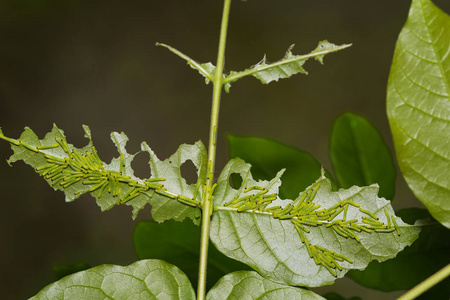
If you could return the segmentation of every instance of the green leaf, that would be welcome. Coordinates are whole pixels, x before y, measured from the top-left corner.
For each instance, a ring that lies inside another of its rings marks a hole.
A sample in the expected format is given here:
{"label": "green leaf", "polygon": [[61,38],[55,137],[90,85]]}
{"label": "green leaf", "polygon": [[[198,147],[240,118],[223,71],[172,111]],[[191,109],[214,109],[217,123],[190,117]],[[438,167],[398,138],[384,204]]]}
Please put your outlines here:
{"label": "green leaf", "polygon": [[[348,274],[353,280],[362,285],[374,289],[384,291],[407,290],[412,288],[450,263],[450,231],[435,221],[434,224],[423,226],[419,237],[415,243],[398,254],[397,258],[381,263],[373,262],[363,271],[350,271]],[[431,217],[425,209],[412,208],[399,211],[397,214],[412,224],[419,219]],[[450,284],[437,286],[431,290],[435,296],[433,298],[429,295],[427,299],[441,299],[437,295],[442,297],[450,295]]]}
{"label": "green leaf", "polygon": [[278,81],[279,79],[288,78],[299,73],[307,74],[302,65],[310,58],[314,58],[323,64],[323,57],[327,54],[341,50],[351,46],[350,44],[337,46],[325,40],[320,42],[316,49],[306,55],[293,55],[292,52],[294,45],[290,46],[285,55],[284,58],[274,63],[269,63],[265,56],[259,63],[244,71],[239,72],[231,71],[229,75],[225,77],[224,82],[229,84],[243,77],[251,75],[260,80],[263,84],[267,84],[273,81]]}
{"label": "green leaf", "polygon": [[252,174],[255,179],[271,180],[281,169],[285,168],[286,170],[283,175],[283,182],[279,192],[280,197],[284,199],[297,197],[299,193],[306,188],[320,176],[321,172],[321,165],[315,158],[308,153],[298,149],[280,143],[269,139],[256,137],[247,137],[232,135],[227,136],[230,147],[230,158],[240,158],[252,165]]}
{"label": "green leaf", "polygon": [[[312,287],[330,284],[338,277],[342,277],[349,269],[364,269],[371,260],[383,261],[395,257],[397,253],[417,239],[420,230],[419,226],[409,226],[395,216],[389,201],[377,197],[378,186],[358,187],[332,192],[330,181],[322,175],[316,182],[303,192],[294,200],[282,200],[277,196],[282,172],[270,181],[254,181],[250,172],[250,165],[239,159],[233,159],[226,166],[220,175],[214,195],[216,205],[211,224],[211,239],[219,250],[228,256],[248,264],[265,277],[282,284],[307,286]],[[229,177],[236,172],[243,178],[243,183],[238,191],[229,186]]]}
{"label": "green leaf", "polygon": [[[161,259],[178,267],[188,276],[193,286],[197,286],[198,277],[200,242],[200,237],[201,231],[199,227],[187,221],[181,222],[176,222],[170,221],[160,224],[150,221],[144,221],[138,223],[134,231],[134,243],[137,254],[140,259],[147,259],[152,258]],[[210,242],[208,254],[208,274],[207,289],[211,288],[221,277],[231,272],[239,270],[250,270],[249,267],[235,260],[233,260],[225,256],[216,249]]]}
{"label": "green leaf", "polygon": [[74,263],[76,264],[68,265],[57,265],[53,267],[53,271],[55,275],[55,276],[58,280],[68,275],[82,271],[83,271],[90,268],[90,265],[83,263]]}
{"label": "green leaf", "polygon": [[189,186],[181,175],[180,166],[190,159],[196,167],[199,178],[204,178],[206,173],[206,150],[200,141],[193,145],[181,145],[177,151],[168,159],[160,161],[144,141],[141,145],[142,150],[150,154],[150,165],[152,177],[145,180],[135,177],[131,167],[131,163],[135,155],[127,153],[125,148],[128,138],[124,133],[112,132],[111,137],[117,148],[120,155],[112,160],[110,164],[102,162],[92,144],[91,133],[87,126],[83,126],[85,133],[85,137],[89,139],[89,145],[79,149],[67,143],[63,131],[55,126],[41,141],[30,128],[26,128],[18,140],[5,137],[0,130],[0,138],[9,141],[14,152],[8,163],[22,160],[31,166],[56,190],[64,191],[67,202],[78,199],[82,194],[89,193],[96,198],[98,204],[103,211],[109,209],[118,204],[125,204],[133,207],[133,218],[148,204],[152,204],[152,215],[154,220],[161,222],[171,219],[181,221],[187,217],[199,224],[201,212],[198,206],[203,192],[194,184]]}
{"label": "green leaf", "polygon": [[194,290],[186,275],[176,267],[160,260],[142,260],[125,267],[114,265],[103,265],[68,276],[58,281],[47,286],[31,299],[72,299],[76,300],[87,299],[115,299],[119,300],[126,299],[195,299],[195,295]]}
{"label": "green leaf", "polygon": [[389,78],[387,97],[387,110],[393,136],[399,164],[406,181],[413,192],[426,206],[433,217],[450,229],[450,92],[450,17],[435,6],[428,0],[413,0],[408,19],[399,36]]}
{"label": "green leaf", "polygon": [[168,45],[161,43],[156,43],[157,46],[162,46],[166,48],[183,59],[187,61],[188,65],[192,68],[198,71],[201,75],[205,77],[205,80],[207,84],[212,80],[215,72],[216,67],[211,63],[210,62],[202,64],[197,62],[189,57],[178,50]]}
{"label": "green leaf", "polygon": [[380,133],[367,119],[353,113],[345,113],[337,118],[334,123],[331,135],[330,146],[331,159],[334,171],[341,187],[348,188],[354,185],[364,186],[375,183],[379,184],[380,188],[379,195],[387,199],[393,199],[395,188],[395,179],[396,173],[395,168],[391,154]]}
{"label": "green leaf", "polygon": [[275,299],[296,299],[300,300],[303,299],[314,300],[325,299],[309,290],[300,288],[296,288],[276,283],[262,277],[257,272],[244,271],[240,271],[229,274],[222,278],[220,280],[208,293],[206,297],[207,300],[238,299]]}
{"label": "green leaf", "polygon": [[328,293],[322,296],[326,299],[329,300],[363,300],[359,297],[354,296],[356,297],[347,298],[347,299],[336,293],[332,292],[333,293]]}

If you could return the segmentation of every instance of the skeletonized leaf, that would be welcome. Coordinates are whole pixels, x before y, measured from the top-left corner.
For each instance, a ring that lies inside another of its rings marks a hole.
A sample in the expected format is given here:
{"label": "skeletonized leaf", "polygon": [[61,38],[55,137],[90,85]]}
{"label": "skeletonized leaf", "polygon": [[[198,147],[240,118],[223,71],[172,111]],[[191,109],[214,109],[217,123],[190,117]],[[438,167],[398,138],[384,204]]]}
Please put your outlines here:
{"label": "skeletonized leaf", "polygon": [[[342,277],[349,269],[364,269],[371,260],[383,261],[395,257],[397,253],[417,239],[420,228],[406,224],[396,216],[390,202],[377,196],[378,186],[354,187],[332,192],[330,181],[323,175],[294,200],[282,200],[277,196],[282,172],[270,181],[254,181],[250,172],[250,165],[239,159],[234,159],[229,162],[220,175],[215,194],[215,211],[211,225],[211,239],[218,249],[228,256],[245,263],[252,267],[265,277],[283,284],[314,287],[330,284],[338,277]],[[237,190],[229,186],[229,177],[236,172],[243,178],[242,186]]]}
{"label": "skeletonized leaf", "polygon": [[279,79],[288,78],[299,73],[307,74],[306,70],[303,68],[303,64],[310,58],[314,58],[323,64],[323,57],[327,54],[341,50],[352,45],[335,45],[325,40],[320,42],[317,48],[307,55],[293,55],[292,52],[294,45],[290,46],[283,59],[273,63],[269,63],[265,57],[257,64],[246,70],[241,72],[231,71],[229,75],[225,77],[224,82],[229,84],[243,77],[251,75],[259,79],[262,83],[267,84],[273,81],[278,81]]}
{"label": "skeletonized leaf", "polygon": [[119,300],[126,299],[195,299],[195,293],[193,288],[186,275],[176,267],[160,260],[142,260],[127,266],[107,265],[103,265],[84,271],[73,274],[47,286],[31,299],[35,300],[44,299],[68,299],[79,300],[102,299],[115,299]]}
{"label": "skeletonized leaf", "polygon": [[112,132],[111,137],[117,148],[120,155],[107,164],[101,160],[92,144],[91,133],[87,126],[83,126],[85,133],[85,137],[89,139],[89,144],[81,149],[77,149],[66,141],[63,131],[55,125],[52,130],[41,141],[30,128],[26,128],[18,140],[5,137],[0,130],[0,137],[10,143],[14,153],[8,161],[9,163],[21,160],[33,167],[54,189],[63,191],[67,202],[73,201],[85,193],[89,193],[96,198],[97,203],[103,211],[109,209],[118,204],[125,204],[133,207],[133,219],[146,204],[152,204],[152,215],[155,221],[162,222],[171,218],[180,221],[188,217],[198,224],[201,213],[198,207],[201,198],[202,190],[194,185],[188,185],[181,175],[180,168],[185,161],[191,160],[196,167],[199,178],[204,177],[206,172],[206,150],[200,141],[193,145],[183,145],[168,159],[160,161],[144,141],[141,146],[143,151],[149,152],[152,177],[145,180],[135,177],[131,167],[131,163],[135,155],[129,154],[125,148],[128,138],[124,133]]}
{"label": "skeletonized leaf", "polygon": [[450,92],[450,17],[438,8],[429,0],[413,0],[408,19],[399,36],[389,78],[387,97],[387,110],[400,168],[406,181],[413,192],[427,207],[435,219],[450,229]]}
{"label": "skeletonized leaf", "polygon": [[244,300],[258,299],[275,300],[281,299],[304,300],[319,300],[324,298],[307,289],[297,288],[276,283],[261,276],[258,273],[249,271],[237,271],[229,274],[221,278],[218,282],[208,293],[206,297],[207,300],[237,299]]}

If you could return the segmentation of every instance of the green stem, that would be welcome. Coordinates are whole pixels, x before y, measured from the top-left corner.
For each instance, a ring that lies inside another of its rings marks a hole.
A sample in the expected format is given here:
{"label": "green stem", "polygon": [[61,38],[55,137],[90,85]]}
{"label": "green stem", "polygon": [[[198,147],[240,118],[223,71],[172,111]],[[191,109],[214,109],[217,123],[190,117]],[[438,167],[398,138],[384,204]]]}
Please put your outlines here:
{"label": "green stem", "polygon": [[205,298],[206,286],[206,278],[207,260],[209,240],[210,221],[213,209],[213,200],[212,193],[214,177],[214,173],[216,153],[216,140],[218,124],[220,103],[221,93],[223,85],[223,75],[225,51],[226,39],[231,0],[224,0],[224,6],[221,27],[216,72],[212,81],[213,83],[213,95],[211,117],[208,156],[208,162],[206,184],[205,192],[202,201],[202,217],[201,240],[200,251],[199,276],[197,294],[197,299],[202,300]]}
{"label": "green stem", "polygon": [[431,288],[438,283],[443,280],[447,277],[450,276],[450,264],[445,267],[412,289],[405,294],[401,296],[398,300],[410,300],[414,299],[423,293]]}

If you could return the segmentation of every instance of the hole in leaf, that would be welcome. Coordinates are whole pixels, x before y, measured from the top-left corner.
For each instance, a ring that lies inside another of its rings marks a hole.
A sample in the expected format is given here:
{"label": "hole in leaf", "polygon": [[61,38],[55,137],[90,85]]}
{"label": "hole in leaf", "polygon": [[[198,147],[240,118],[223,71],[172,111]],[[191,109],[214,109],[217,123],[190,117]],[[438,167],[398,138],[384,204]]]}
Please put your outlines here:
{"label": "hole in leaf", "polygon": [[240,189],[240,188],[242,184],[242,180],[243,182],[241,175],[237,173],[233,173],[229,178],[229,182],[230,186],[234,188],[235,189]]}
{"label": "hole in leaf", "polygon": [[188,160],[182,164],[180,168],[181,176],[186,180],[187,184],[196,184],[198,176],[197,175],[197,169],[191,160]]}
{"label": "hole in leaf", "polygon": [[142,152],[140,155],[136,155],[131,163],[134,173],[135,176],[142,179],[146,179],[151,177],[151,175],[149,169],[150,168],[148,162],[148,155],[142,155]]}

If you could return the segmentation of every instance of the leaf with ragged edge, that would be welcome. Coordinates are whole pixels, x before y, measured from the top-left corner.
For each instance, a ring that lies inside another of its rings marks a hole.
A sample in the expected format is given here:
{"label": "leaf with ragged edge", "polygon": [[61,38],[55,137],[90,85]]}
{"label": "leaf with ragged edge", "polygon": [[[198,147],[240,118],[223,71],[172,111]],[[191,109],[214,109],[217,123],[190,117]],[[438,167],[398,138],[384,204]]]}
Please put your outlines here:
{"label": "leaf with ragged edge", "polygon": [[395,188],[395,180],[396,172],[391,153],[380,133],[368,120],[363,117],[353,113],[345,113],[337,118],[334,122],[330,140],[330,152],[333,169],[341,187],[348,188],[354,185],[364,186],[376,183],[380,186],[379,195],[387,199],[393,199]]}
{"label": "leaf with ragged edge", "polygon": [[323,57],[327,54],[344,49],[352,45],[335,45],[325,40],[320,42],[317,48],[307,55],[293,55],[292,52],[294,45],[290,46],[283,59],[273,63],[269,63],[265,57],[257,64],[246,70],[239,72],[231,71],[229,75],[225,77],[224,82],[229,84],[243,77],[251,75],[259,79],[262,83],[267,84],[273,81],[278,81],[279,79],[288,78],[299,73],[307,74],[306,70],[303,68],[303,64],[310,58],[314,58],[323,64]]}
{"label": "leaf with ragged edge", "polygon": [[261,276],[258,273],[249,271],[238,271],[224,276],[208,293],[206,297],[207,300],[238,299],[242,300],[259,299],[281,299],[304,300],[323,300],[324,298],[307,289],[297,288],[276,283]]}
{"label": "leaf with ragged edge", "polygon": [[[252,165],[252,174],[255,179],[260,179],[269,180],[275,176],[279,170],[285,168],[282,179],[283,183],[280,188],[279,195],[282,199],[289,198],[294,198],[320,176],[321,172],[321,165],[313,156],[306,152],[270,139],[250,136],[227,135],[230,148],[230,157],[234,158],[238,157]],[[239,183],[236,178],[240,176],[233,176],[233,183]]]}
{"label": "leaf with ragged edge", "polygon": [[435,6],[428,0],[413,0],[408,19],[399,36],[397,43],[389,79],[387,95],[387,111],[399,164],[404,177],[409,186],[416,196],[426,205],[432,216],[445,226],[450,228],[450,96],[450,17]]}
{"label": "leaf with ragged edge", "polygon": [[[161,43],[156,43],[157,46],[162,46],[166,48],[181,58],[185,60],[190,67],[196,70],[204,77],[205,77],[205,83],[208,84],[212,81],[216,71],[216,66],[211,63],[212,62],[204,63],[199,63],[183,53],[176,49],[168,45]],[[226,91],[229,92],[230,87],[230,83],[225,83],[224,86]],[[223,75],[223,78],[225,78],[225,75]]]}
{"label": "leaf with ragged edge", "polygon": [[[397,255],[394,259],[382,263],[372,262],[364,271],[351,271],[346,274],[361,285],[374,289],[384,291],[407,290],[412,288],[438,271],[450,263],[450,230],[440,224],[436,220],[431,221],[428,211],[424,209],[414,208],[398,211],[397,215],[410,224],[414,224],[418,220],[422,219],[429,220],[424,225],[418,239],[413,244]],[[443,299],[450,294],[450,278],[448,278],[446,283],[438,285],[427,292],[423,299]]]}
{"label": "leaf with ragged edge", "polygon": [[148,152],[150,156],[149,162],[152,174],[151,178],[144,180],[134,176],[131,163],[135,155],[127,153],[125,148],[128,138],[124,133],[112,132],[111,137],[117,148],[120,156],[112,160],[110,164],[102,162],[92,144],[91,133],[87,126],[83,126],[85,133],[85,137],[89,139],[89,144],[81,149],[77,149],[66,141],[63,131],[55,125],[52,130],[41,141],[30,128],[26,128],[18,140],[5,137],[0,130],[0,138],[9,142],[14,153],[8,161],[9,163],[21,160],[33,167],[54,189],[63,191],[67,202],[73,201],[85,193],[89,193],[95,198],[102,211],[107,210],[118,204],[124,204],[132,206],[134,219],[147,203],[152,205],[152,215],[154,220],[160,222],[171,219],[179,221],[189,217],[196,223],[200,222],[201,211],[198,207],[203,191],[198,185],[188,185],[181,175],[180,167],[186,160],[191,160],[196,167],[198,178],[204,178],[206,174],[206,150],[200,141],[192,145],[183,145],[168,159],[160,161],[144,141],[141,145],[142,151]]}
{"label": "leaf with ragged edge", "polygon": [[[265,277],[283,284],[314,287],[330,284],[338,277],[342,277],[349,269],[364,269],[371,260],[383,261],[394,257],[397,253],[417,239],[420,227],[407,225],[400,218],[396,217],[389,201],[377,197],[378,186],[355,187],[332,192],[330,181],[322,175],[320,178],[294,200],[281,200],[278,196],[278,189],[281,184],[281,172],[271,181],[254,181],[250,172],[250,165],[239,159],[233,159],[226,166],[219,177],[214,195],[215,201],[215,210],[211,223],[211,239],[219,250],[230,257],[248,264]],[[229,177],[236,172],[243,178],[243,183],[238,191],[229,186]]]}
{"label": "leaf with ragged edge", "polygon": [[[178,267],[188,276],[193,286],[197,286],[198,276],[198,270],[200,247],[201,228],[193,224],[189,220],[181,222],[168,221],[160,224],[150,221],[139,222],[135,228],[133,238],[135,249],[139,259],[161,259]],[[223,276],[234,271],[243,270],[250,270],[250,267],[235,260],[230,259],[221,253],[210,242],[208,253],[208,279],[205,287],[209,289]]]}
{"label": "leaf with ragged edge", "polygon": [[[294,45],[290,46],[286,53],[284,58],[274,63],[270,63],[267,61],[265,56],[259,63],[246,70],[240,72],[232,71],[227,75],[223,74],[223,82],[225,90],[228,94],[232,83],[245,76],[253,76],[259,79],[262,83],[267,84],[273,81],[277,81],[281,78],[287,78],[299,73],[307,74],[306,70],[304,70],[303,65],[309,58],[313,58],[323,64],[323,57],[327,54],[341,50],[351,46],[351,44],[337,45],[330,43],[326,40],[320,42],[316,49],[306,55],[293,55],[292,52]],[[213,79],[216,69],[216,67],[211,63],[199,63],[194,60],[173,47],[161,43],[157,43],[158,46],[163,46],[181,58],[187,61],[188,65],[197,70],[204,77],[207,84]]]}
{"label": "leaf with ragged edge", "polygon": [[186,275],[176,267],[160,260],[142,260],[127,266],[107,265],[103,265],[65,277],[58,281],[47,286],[32,298],[33,300],[44,299],[117,299],[117,300],[128,299],[195,299],[195,293],[193,288]]}

